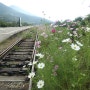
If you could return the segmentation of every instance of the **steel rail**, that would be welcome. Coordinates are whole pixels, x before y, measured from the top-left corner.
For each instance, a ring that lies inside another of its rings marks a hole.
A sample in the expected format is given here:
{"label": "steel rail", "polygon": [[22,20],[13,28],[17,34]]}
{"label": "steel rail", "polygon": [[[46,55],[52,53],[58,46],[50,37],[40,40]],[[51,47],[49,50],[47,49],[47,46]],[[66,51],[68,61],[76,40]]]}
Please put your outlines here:
{"label": "steel rail", "polygon": [[12,48],[22,40],[22,38],[20,38],[20,39],[15,42],[15,43],[11,45],[2,52],[0,54],[0,59],[2,57]]}
{"label": "steel rail", "polygon": [[[35,61],[36,51],[36,45],[34,44],[33,54],[32,58],[33,56],[33,63]],[[27,90],[31,90],[32,88],[32,78],[30,78],[29,85],[29,89]],[[34,72],[34,64],[32,64],[32,67],[31,72]],[[36,38],[35,43],[37,40],[38,35],[36,33]]]}

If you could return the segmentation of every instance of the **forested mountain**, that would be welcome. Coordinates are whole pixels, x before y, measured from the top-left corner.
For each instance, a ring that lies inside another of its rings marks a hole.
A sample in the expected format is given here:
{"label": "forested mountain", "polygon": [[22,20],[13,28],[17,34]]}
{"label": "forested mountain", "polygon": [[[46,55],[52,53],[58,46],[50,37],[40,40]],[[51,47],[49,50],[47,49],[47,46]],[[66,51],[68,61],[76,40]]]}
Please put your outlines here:
{"label": "forested mountain", "polygon": [[[35,16],[31,15],[27,15],[18,11],[17,12],[14,8],[13,10],[12,8],[5,5],[1,3],[0,4],[0,21],[10,22],[14,22],[15,20],[17,23],[20,17],[22,22],[32,24],[32,23],[35,24],[41,23],[42,18],[40,17]],[[47,22],[50,20],[46,20]]]}

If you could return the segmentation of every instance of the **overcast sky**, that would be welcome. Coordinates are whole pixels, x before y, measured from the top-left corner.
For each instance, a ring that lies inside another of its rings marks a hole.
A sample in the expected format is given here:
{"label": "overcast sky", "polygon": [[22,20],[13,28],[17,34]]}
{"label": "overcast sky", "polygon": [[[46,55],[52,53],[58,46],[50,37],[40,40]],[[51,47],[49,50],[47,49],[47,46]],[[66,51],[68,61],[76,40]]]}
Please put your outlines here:
{"label": "overcast sky", "polygon": [[[47,18],[47,20],[50,16],[50,19],[54,21],[59,20],[71,19],[71,20],[75,18],[80,16],[84,16],[88,14],[90,14],[90,0],[0,0],[0,2],[4,3],[6,5],[11,6],[9,5],[14,5],[19,7],[35,15],[36,15]],[[42,12],[44,11],[45,15],[45,17]]]}

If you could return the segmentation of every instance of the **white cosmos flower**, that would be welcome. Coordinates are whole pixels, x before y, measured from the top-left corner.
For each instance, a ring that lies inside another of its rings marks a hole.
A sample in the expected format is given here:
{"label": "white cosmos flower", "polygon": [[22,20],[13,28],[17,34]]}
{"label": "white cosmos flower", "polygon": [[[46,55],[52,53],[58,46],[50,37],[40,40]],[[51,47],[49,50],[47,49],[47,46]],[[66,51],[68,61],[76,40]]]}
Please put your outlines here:
{"label": "white cosmos flower", "polygon": [[32,61],[34,62],[29,62],[29,64],[27,65],[32,66],[34,64],[35,64],[39,61]]}
{"label": "white cosmos flower", "polygon": [[90,32],[90,28],[88,27],[86,27],[86,31],[89,32]]}
{"label": "white cosmos flower", "polygon": [[33,64],[37,64],[38,61],[33,61]]}
{"label": "white cosmos flower", "polygon": [[72,59],[73,61],[77,61],[78,60],[75,55]]}
{"label": "white cosmos flower", "polygon": [[73,36],[70,32],[66,33],[70,36]]}
{"label": "white cosmos flower", "polygon": [[39,58],[43,58],[45,56],[43,54],[39,53],[35,55],[39,57]]}
{"label": "white cosmos flower", "polygon": [[38,68],[43,69],[45,66],[45,64],[43,63],[39,63],[38,66]]}
{"label": "white cosmos flower", "polygon": [[75,42],[80,46],[83,46],[83,44],[82,44],[78,41]]}
{"label": "white cosmos flower", "polygon": [[37,87],[40,88],[42,88],[44,85],[44,81],[43,80],[39,80],[37,83]]}
{"label": "white cosmos flower", "polygon": [[69,36],[73,36],[73,34],[69,34]]}
{"label": "white cosmos flower", "polygon": [[73,31],[74,36],[78,36],[77,32],[75,31]]}
{"label": "white cosmos flower", "polygon": [[54,25],[53,27],[56,28],[54,27],[58,27],[58,25]]}
{"label": "white cosmos flower", "polygon": [[81,49],[80,48],[77,44],[73,44],[72,42],[71,47],[71,48],[77,51]]}
{"label": "white cosmos flower", "polygon": [[29,72],[28,78],[33,78],[35,76],[35,72],[31,72],[30,74]]}
{"label": "white cosmos flower", "polygon": [[62,40],[62,42],[71,42],[71,39],[69,38]]}

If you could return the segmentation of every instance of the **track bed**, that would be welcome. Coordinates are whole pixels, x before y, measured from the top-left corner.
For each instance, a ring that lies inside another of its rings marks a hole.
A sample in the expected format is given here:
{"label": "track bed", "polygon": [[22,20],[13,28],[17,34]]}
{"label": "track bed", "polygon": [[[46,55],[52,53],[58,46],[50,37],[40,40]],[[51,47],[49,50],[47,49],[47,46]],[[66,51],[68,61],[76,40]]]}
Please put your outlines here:
{"label": "track bed", "polygon": [[20,41],[12,48],[5,53],[6,54],[1,57],[0,58],[0,90],[28,90],[29,86],[29,80],[28,75],[32,68],[32,66],[28,66],[29,62],[32,62],[33,60],[34,51],[35,39],[29,38],[31,39],[24,39]]}

